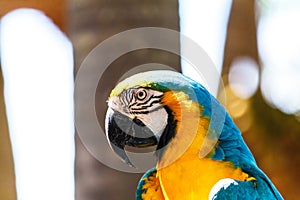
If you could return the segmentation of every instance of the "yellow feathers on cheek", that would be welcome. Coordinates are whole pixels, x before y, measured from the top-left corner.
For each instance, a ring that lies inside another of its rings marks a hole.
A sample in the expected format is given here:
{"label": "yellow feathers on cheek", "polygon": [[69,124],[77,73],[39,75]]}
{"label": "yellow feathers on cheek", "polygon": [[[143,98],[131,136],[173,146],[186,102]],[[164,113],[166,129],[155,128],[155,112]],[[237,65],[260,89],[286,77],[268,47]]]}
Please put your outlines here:
{"label": "yellow feathers on cheek", "polygon": [[190,117],[195,117],[199,118],[203,109],[199,104],[190,100],[188,95],[183,92],[179,92],[167,91],[169,92],[165,92],[163,97],[162,100],[162,104],[167,106],[171,110],[172,110],[176,121],[182,121],[182,118],[184,114],[188,114],[193,115]]}

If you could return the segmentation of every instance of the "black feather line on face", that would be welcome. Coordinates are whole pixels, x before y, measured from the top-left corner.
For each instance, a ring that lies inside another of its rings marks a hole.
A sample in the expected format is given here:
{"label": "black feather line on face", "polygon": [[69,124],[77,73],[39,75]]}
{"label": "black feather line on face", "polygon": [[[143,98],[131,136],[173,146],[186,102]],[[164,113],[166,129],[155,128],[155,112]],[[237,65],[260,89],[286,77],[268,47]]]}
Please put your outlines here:
{"label": "black feather line on face", "polygon": [[167,146],[171,139],[175,137],[175,132],[177,125],[177,120],[174,119],[174,116],[172,111],[169,107],[165,106],[164,107],[164,108],[168,114],[168,119],[166,127],[160,138],[159,142],[158,143],[156,153],[159,160],[162,158],[164,151],[161,149]]}

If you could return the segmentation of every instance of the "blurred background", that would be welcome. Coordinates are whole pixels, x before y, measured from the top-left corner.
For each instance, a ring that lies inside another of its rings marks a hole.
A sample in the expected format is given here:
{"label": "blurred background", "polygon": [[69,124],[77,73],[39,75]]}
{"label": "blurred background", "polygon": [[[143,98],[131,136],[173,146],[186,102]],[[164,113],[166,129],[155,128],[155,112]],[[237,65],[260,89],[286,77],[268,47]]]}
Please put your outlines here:
{"label": "blurred background", "polygon": [[[0,18],[17,8],[33,8],[43,11],[70,39],[74,48],[74,77],[84,59],[93,48],[106,39],[122,31],[139,27],[162,27],[184,32],[202,46],[212,58],[221,73],[224,84],[224,90],[220,89],[218,93],[219,97],[226,95],[225,106],[236,123],[243,133],[244,138],[254,155],[260,168],[268,175],[285,199],[299,199],[300,195],[298,178],[300,174],[300,77],[300,2],[296,0],[242,0],[222,1],[225,11],[221,12],[207,2],[167,0],[140,1],[136,0],[94,0],[42,1],[30,0],[26,1],[10,0],[1,0],[0,5]],[[75,178],[76,200],[100,200],[104,199],[115,200],[125,200],[134,199],[136,186],[142,174],[133,174],[121,172],[107,167],[95,159],[82,144],[77,134],[75,135],[76,147]],[[95,98],[97,103],[96,107],[99,123],[103,127],[105,110],[107,109],[105,102],[110,91],[114,86],[121,75],[133,67],[147,63],[160,63],[174,68],[180,71],[188,71],[179,57],[170,53],[151,49],[143,49],[126,54],[115,60],[105,72],[105,77],[98,82],[102,89],[97,91]],[[16,199],[14,167],[5,108],[2,74],[0,75],[0,199]],[[216,19],[221,19],[223,29],[210,29],[221,21]],[[209,35],[218,43],[211,45],[203,42],[210,40]],[[193,14],[199,9],[198,14],[188,16],[190,6],[194,7]],[[177,43],[180,47],[180,38]]]}

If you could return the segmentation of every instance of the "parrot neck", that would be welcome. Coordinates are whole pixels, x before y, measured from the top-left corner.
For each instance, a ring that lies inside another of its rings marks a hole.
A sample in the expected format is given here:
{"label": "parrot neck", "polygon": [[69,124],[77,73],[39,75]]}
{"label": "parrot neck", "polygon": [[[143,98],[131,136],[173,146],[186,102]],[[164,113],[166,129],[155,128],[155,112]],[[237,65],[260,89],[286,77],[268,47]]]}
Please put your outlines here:
{"label": "parrot neck", "polygon": [[[190,100],[186,94],[182,92],[166,92],[163,97],[162,101],[169,116],[168,119],[168,124],[165,130],[162,135],[158,144],[158,151],[159,165],[162,167],[170,164],[179,158],[185,156],[191,157],[192,156],[199,158],[200,149],[203,148],[202,145],[209,126],[209,117],[200,117],[203,109],[197,102]],[[209,144],[213,144],[216,140],[212,140]]]}
{"label": "parrot neck", "polygon": [[[200,117],[202,113],[202,109],[198,103],[190,100],[180,92],[178,93],[174,93],[164,97],[164,103],[170,110],[173,117],[169,117],[177,124],[173,132],[167,145],[163,147],[163,150],[156,167],[162,191],[166,199],[195,199],[195,197],[202,199],[207,199],[211,188],[220,180],[224,178],[230,178],[242,181],[248,179],[248,174],[244,173],[239,167],[235,167],[232,162],[224,161],[217,161],[212,158],[217,145],[216,140],[205,137],[208,132],[210,119],[207,117]],[[200,149],[208,147],[206,145],[214,146],[213,147],[209,154],[204,157],[200,157]],[[207,140],[204,142],[204,137]]]}
{"label": "parrot neck", "polygon": [[[183,113],[182,118],[188,118],[181,121],[176,121],[175,134],[163,140],[168,142],[159,152],[159,159],[158,164],[159,168],[167,166],[171,164],[179,159],[181,160],[200,159],[200,148],[206,148],[206,145],[213,145],[216,143],[214,139],[204,144],[204,138],[207,132],[209,124],[209,119],[205,117],[203,118],[195,118],[191,117],[190,113]],[[207,155],[208,158],[213,154],[214,148],[213,148],[212,152]],[[194,125],[198,124],[198,126]]]}

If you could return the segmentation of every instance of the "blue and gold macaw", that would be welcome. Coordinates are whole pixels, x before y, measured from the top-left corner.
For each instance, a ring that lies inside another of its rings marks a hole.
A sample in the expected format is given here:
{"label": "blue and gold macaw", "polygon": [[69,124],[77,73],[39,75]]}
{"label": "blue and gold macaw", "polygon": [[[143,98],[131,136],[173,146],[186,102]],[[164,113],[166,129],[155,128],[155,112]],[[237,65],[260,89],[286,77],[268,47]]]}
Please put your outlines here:
{"label": "blue and gold macaw", "polygon": [[142,147],[156,146],[157,163],[155,167],[147,172],[140,181],[136,193],[136,200],[163,200],[218,199],[256,199],[277,200],[283,198],[269,179],[258,167],[250,151],[246,145],[239,130],[223,107],[218,102],[202,85],[176,72],[165,70],[159,70],[140,73],[128,78],[117,85],[111,93],[108,102],[108,109],[106,117],[106,132],[108,140],[113,150],[128,164],[132,165],[124,150],[125,146]]}

